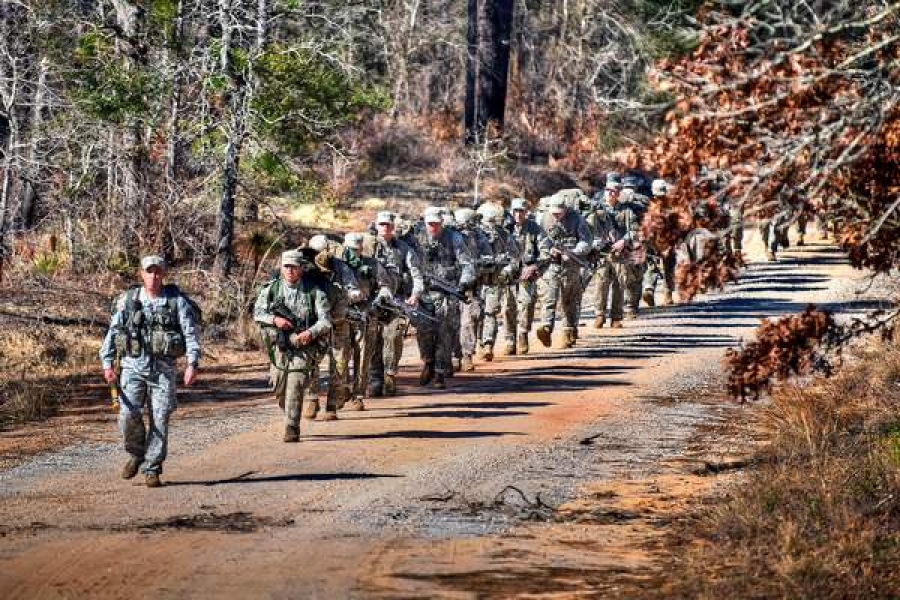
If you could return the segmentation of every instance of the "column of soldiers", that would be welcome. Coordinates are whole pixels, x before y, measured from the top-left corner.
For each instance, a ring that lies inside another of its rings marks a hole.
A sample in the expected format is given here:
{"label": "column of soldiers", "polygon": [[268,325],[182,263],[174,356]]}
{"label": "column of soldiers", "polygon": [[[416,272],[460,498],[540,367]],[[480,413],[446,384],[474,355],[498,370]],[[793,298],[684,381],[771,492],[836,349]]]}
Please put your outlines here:
{"label": "column of soldiers", "polygon": [[[562,349],[576,345],[583,298],[592,280],[595,286],[594,327],[622,328],[622,320],[637,317],[641,300],[652,307],[658,282],[663,282],[663,304],[673,303],[675,253],[657,256],[649,251],[638,226],[651,199],[641,193],[637,179],[609,174],[601,191],[591,198],[578,189],[564,190],[542,200],[533,212],[525,198],[514,198],[507,208],[495,203],[455,210],[430,206],[418,221],[405,220],[390,212],[378,213],[368,232],[347,232],[341,243],[317,234],[305,246],[282,253],[278,275],[260,289],[253,308],[270,363],[271,384],[284,415],[284,442],[298,442],[301,419],[335,420],[339,410],[365,410],[365,400],[398,394],[398,370],[408,329],[414,326],[421,362],[418,385],[444,389],[455,371],[474,371],[476,357],[492,362],[501,334],[503,355],[526,355],[535,318],[540,319],[534,334],[548,348],[554,336]],[[200,352],[191,304],[174,286],[163,287],[164,261],[154,255],[143,260],[144,289],[126,292],[117,301],[110,330],[101,353],[106,381],[121,383],[120,423],[129,457],[122,476],[132,478],[144,462],[149,486],[157,486],[166,452],[167,421],[174,408],[174,360],[187,354],[186,385],[195,380]],[[668,194],[666,182],[657,179],[649,189],[655,198]],[[139,415],[149,400],[152,418],[148,434]],[[327,364],[328,384],[323,399],[319,389],[320,372]],[[121,380],[112,365],[117,354],[123,356]]]}

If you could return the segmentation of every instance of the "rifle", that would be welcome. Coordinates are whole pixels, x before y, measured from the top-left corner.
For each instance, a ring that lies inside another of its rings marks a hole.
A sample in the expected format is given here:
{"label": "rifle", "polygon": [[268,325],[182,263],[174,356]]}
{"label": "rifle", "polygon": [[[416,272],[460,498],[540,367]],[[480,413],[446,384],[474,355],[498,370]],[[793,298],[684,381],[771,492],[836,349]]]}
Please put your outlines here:
{"label": "rifle", "polygon": [[391,300],[383,299],[376,299],[374,306],[377,309],[381,309],[394,314],[404,316],[414,323],[418,320],[426,320],[435,323],[439,323],[439,319],[415,307],[410,306],[400,298],[395,297]]}
{"label": "rifle", "polygon": [[111,406],[113,410],[118,411],[120,407],[119,396],[119,377],[120,358],[117,352],[113,365],[113,369],[116,373],[116,377],[113,382],[109,384],[110,386]]}
{"label": "rifle", "polygon": [[459,287],[435,275],[427,276],[429,290],[437,291],[453,297],[463,302],[467,301],[466,296]]}
{"label": "rifle", "polygon": [[592,267],[589,262],[577,255],[571,250],[567,248],[561,243],[556,241],[551,238],[550,240],[553,248],[559,250],[561,254],[567,257],[581,267],[585,269],[592,270]]}
{"label": "rifle", "polygon": [[347,315],[347,320],[351,322],[364,329],[365,328],[369,318],[366,311],[357,308],[351,307],[348,308]]}

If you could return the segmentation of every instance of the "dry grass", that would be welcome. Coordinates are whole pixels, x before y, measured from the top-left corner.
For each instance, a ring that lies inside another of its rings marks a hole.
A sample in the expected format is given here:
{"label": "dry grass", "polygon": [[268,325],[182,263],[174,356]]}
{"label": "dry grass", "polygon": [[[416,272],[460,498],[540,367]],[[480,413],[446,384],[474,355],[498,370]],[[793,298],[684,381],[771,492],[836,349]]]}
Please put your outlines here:
{"label": "dry grass", "polygon": [[762,420],[773,440],[766,452],[766,463],[737,485],[711,514],[701,515],[689,523],[671,557],[679,580],[661,585],[660,594],[666,597],[719,598],[897,598],[900,593],[900,345],[881,343],[862,352],[862,357],[835,377],[807,387],[787,387],[776,393]]}

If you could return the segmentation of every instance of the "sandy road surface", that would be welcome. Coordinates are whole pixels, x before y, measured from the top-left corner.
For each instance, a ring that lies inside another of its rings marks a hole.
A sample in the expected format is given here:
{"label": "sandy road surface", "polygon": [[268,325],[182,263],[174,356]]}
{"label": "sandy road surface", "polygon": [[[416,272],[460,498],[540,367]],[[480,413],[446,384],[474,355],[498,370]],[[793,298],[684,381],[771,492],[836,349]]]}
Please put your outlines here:
{"label": "sandy road surface", "polygon": [[729,456],[738,440],[701,434],[743,409],[709,401],[704,386],[717,370],[723,352],[767,316],[797,311],[812,301],[847,314],[874,306],[879,298],[857,294],[863,278],[827,246],[812,246],[784,255],[778,264],[753,263],[738,285],[689,305],[653,310],[614,333],[584,327],[577,348],[563,351],[539,350],[525,357],[503,358],[451,381],[447,392],[414,387],[415,368],[410,356],[401,381],[404,396],[372,401],[367,412],[342,414],[340,422],[304,424],[301,444],[282,444],[280,412],[268,402],[239,402],[243,389],[262,386],[262,364],[244,367],[244,381],[221,391],[223,402],[177,413],[162,490],[117,478],[122,461],[111,422],[95,438],[0,472],[0,598],[140,597],[321,598],[364,597],[486,597],[524,595],[616,594],[615,575],[653,560],[641,522],[676,502],[682,488],[713,484],[689,480],[685,464],[700,457]]}

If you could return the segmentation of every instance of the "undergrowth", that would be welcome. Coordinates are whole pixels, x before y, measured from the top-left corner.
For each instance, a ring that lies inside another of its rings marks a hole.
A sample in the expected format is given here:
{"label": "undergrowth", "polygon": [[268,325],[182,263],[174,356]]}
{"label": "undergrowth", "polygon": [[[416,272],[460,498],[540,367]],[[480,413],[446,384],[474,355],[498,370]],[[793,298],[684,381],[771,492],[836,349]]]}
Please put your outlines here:
{"label": "undergrowth", "polygon": [[678,574],[677,581],[669,581],[658,587],[662,597],[721,598],[897,598],[900,593],[900,343],[879,342],[859,352],[859,358],[833,377],[805,386],[786,385],[775,391],[762,419],[771,440],[759,467],[734,486],[716,509],[692,518],[674,543],[671,558],[676,566],[665,571]]}

